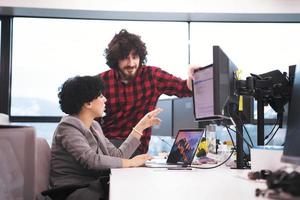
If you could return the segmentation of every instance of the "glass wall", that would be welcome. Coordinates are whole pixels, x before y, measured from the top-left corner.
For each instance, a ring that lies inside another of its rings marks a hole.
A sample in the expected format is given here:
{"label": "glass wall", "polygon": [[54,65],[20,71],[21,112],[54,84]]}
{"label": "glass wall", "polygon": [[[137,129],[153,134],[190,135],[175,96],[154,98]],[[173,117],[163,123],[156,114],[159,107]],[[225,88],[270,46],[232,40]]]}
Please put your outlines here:
{"label": "glass wall", "polygon": [[14,31],[13,38],[12,84],[11,116],[58,116],[62,115],[58,105],[57,93],[60,86],[67,78],[77,75],[95,75],[109,69],[103,55],[105,48],[114,35],[124,28],[133,33],[140,35],[142,39],[146,44],[148,49],[148,65],[158,66],[173,74],[186,78],[188,73],[181,73],[188,67],[188,24],[179,22],[143,22],[119,21],[82,20],[60,19],[15,18],[13,26]]}
{"label": "glass wall", "polygon": [[[146,43],[148,52],[147,65],[157,66],[175,75],[185,78],[187,77],[188,55],[188,24],[181,22],[155,22],[86,20],[31,18],[14,18],[13,27],[14,32],[13,37],[12,80],[11,115],[14,116],[54,116],[59,116],[63,115],[59,108],[57,95],[58,89],[67,78],[77,75],[95,75],[109,69],[103,55],[106,47],[115,34],[124,28],[131,32],[141,36],[141,39]],[[54,131],[54,123],[31,123],[37,130],[37,135],[42,137],[51,138]]]}
{"label": "glass wall", "polygon": [[243,73],[243,79],[251,74],[249,73],[259,74],[271,71],[277,69],[288,72],[288,66],[291,65],[300,63],[299,51],[300,49],[300,40],[297,38],[300,33],[300,23],[209,23],[203,22],[199,23],[193,22],[190,27],[190,43],[191,53],[190,55],[191,63],[196,63],[204,66],[212,63],[212,46],[217,45],[221,47],[224,51]]}
{"label": "glass wall", "polygon": [[[220,46],[227,55],[236,65],[242,72],[242,78],[244,79],[250,75],[250,73],[257,74],[261,74],[278,69],[282,72],[288,72],[288,66],[298,64],[300,64],[300,58],[299,54],[300,48],[300,40],[297,38],[300,33],[300,23],[228,23],[206,22],[193,22],[190,26],[190,46],[191,52],[190,57],[191,63],[196,63],[204,66],[212,63],[213,55],[212,48],[215,45]],[[269,106],[265,106],[265,119],[273,119],[277,117],[277,113]],[[252,126],[247,126],[251,133],[256,145],[256,127]],[[284,134],[281,133],[276,135],[277,144],[283,144]],[[265,126],[265,136],[269,133],[273,126]],[[254,106],[254,118],[257,119],[256,104]]]}
{"label": "glass wall", "polygon": [[[67,78],[77,75],[95,75],[109,69],[103,55],[105,48],[114,35],[124,28],[131,32],[139,35],[146,44],[148,49],[148,65],[158,66],[167,71],[182,78],[187,78],[187,67],[189,63],[204,66],[212,63],[212,45],[219,45],[224,51],[243,72],[243,79],[251,73],[260,74],[276,69],[283,71],[288,71],[288,66],[299,63],[300,40],[298,38],[300,27],[300,23],[228,23],[206,22],[167,22],[133,21],[87,20],[63,19],[31,18],[14,18],[13,25],[13,35],[11,116],[60,116],[64,114],[59,110],[57,95],[58,89]],[[40,124],[32,123],[37,129],[38,134],[49,139],[54,130],[56,123],[46,123]],[[46,131],[45,127],[50,127]]]}

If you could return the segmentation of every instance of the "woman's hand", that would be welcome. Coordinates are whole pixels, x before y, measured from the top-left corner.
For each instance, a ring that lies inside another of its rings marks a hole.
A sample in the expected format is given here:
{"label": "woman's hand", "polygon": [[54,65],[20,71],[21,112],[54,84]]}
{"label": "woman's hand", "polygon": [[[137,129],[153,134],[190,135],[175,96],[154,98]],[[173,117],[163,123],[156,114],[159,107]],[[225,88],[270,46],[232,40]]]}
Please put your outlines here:
{"label": "woman's hand", "polygon": [[147,154],[140,154],[142,155],[138,155],[131,159],[123,159],[123,167],[138,167],[144,165],[144,163],[148,160],[152,159],[152,156],[151,156]]}
{"label": "woman's hand", "polygon": [[161,121],[157,116],[162,110],[161,108],[157,108],[152,111],[151,111],[144,116],[138,123],[135,127],[135,128],[138,132],[142,133],[143,130],[150,127],[154,125],[158,125],[162,122]]}
{"label": "woman's hand", "polygon": [[132,167],[136,167],[144,165],[146,161],[152,159],[152,156],[151,156],[147,154],[140,154],[142,155],[138,155],[134,157],[131,159],[130,159],[132,163]]}

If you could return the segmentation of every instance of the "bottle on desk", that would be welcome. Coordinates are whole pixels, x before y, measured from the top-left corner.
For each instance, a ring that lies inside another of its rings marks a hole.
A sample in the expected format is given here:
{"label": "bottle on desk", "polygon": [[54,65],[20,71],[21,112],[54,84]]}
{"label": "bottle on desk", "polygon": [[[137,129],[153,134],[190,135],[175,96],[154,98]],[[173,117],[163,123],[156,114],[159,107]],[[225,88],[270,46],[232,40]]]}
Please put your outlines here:
{"label": "bottle on desk", "polygon": [[208,146],[208,152],[211,153],[216,154],[217,152],[216,134],[216,125],[211,124],[206,126],[206,138]]}
{"label": "bottle on desk", "polygon": [[217,153],[219,157],[219,161],[222,162],[228,157],[228,148],[226,144],[222,144],[218,145],[218,151]]}

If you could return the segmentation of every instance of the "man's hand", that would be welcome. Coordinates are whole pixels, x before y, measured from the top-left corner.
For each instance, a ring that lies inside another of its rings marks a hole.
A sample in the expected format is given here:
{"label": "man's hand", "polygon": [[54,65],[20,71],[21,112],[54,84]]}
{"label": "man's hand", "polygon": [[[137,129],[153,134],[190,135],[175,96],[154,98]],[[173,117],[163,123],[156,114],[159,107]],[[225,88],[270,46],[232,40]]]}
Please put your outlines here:
{"label": "man's hand", "polygon": [[197,65],[189,65],[188,68],[188,75],[187,86],[192,92],[192,80],[194,80],[194,75],[195,69],[197,69],[201,67]]}

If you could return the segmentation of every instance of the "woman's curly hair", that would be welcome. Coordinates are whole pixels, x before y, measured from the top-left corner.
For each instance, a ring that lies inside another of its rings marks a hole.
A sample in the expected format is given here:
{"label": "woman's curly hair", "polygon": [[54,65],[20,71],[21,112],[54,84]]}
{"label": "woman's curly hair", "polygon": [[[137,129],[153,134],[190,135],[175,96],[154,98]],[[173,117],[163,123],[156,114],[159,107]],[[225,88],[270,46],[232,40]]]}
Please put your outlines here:
{"label": "woman's curly hair", "polygon": [[127,30],[123,29],[118,33],[114,37],[108,45],[108,48],[105,49],[104,57],[105,56],[107,61],[106,63],[110,68],[114,69],[118,69],[118,61],[123,59],[127,57],[132,50],[134,50],[136,54],[140,57],[140,66],[146,64],[147,60],[146,55],[147,57],[147,51],[145,43],[142,41],[140,36],[130,33]]}
{"label": "woman's curly hair", "polygon": [[81,111],[83,105],[86,103],[90,102],[100,96],[104,88],[104,85],[102,81],[99,76],[75,76],[77,77],[70,78],[66,81],[62,85],[58,94],[59,102],[61,110],[65,113],[70,115],[77,114]]}

